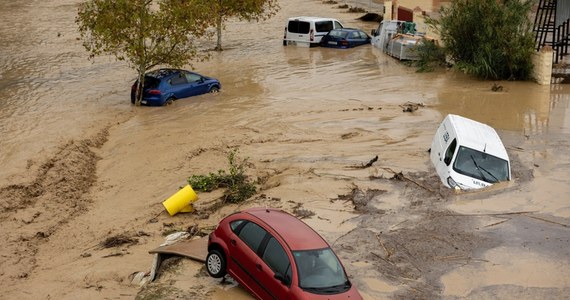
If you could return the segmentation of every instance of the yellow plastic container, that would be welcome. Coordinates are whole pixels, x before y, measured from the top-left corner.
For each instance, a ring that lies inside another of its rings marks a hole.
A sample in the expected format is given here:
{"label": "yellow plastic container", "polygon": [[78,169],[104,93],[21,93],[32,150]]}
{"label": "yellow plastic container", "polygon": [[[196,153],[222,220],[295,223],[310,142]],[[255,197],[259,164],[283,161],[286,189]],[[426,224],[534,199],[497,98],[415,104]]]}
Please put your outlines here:
{"label": "yellow plastic container", "polygon": [[186,185],[185,187],[181,189],[176,193],[162,203],[165,208],[170,215],[173,216],[179,212],[193,212],[194,210],[191,204],[199,199],[197,195],[190,185]]}

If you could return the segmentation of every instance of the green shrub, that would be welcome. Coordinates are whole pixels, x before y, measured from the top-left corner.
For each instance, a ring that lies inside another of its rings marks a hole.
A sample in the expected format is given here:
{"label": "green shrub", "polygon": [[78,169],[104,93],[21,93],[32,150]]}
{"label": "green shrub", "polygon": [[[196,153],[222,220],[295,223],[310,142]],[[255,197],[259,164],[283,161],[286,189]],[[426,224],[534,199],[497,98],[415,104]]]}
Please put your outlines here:
{"label": "green shrub", "polygon": [[534,38],[529,14],[533,4],[534,0],[454,0],[449,6],[441,7],[439,20],[429,20],[439,31],[447,53],[455,64],[458,69],[481,78],[496,80],[502,79],[517,80],[524,80],[530,77],[532,70],[531,56],[534,50]]}
{"label": "green shrub", "polygon": [[413,49],[418,55],[419,59],[415,61],[409,61],[410,65],[416,67],[417,72],[431,72],[437,67],[446,65],[444,49],[440,47],[432,40],[423,39],[421,42],[416,45]]}
{"label": "green shrub", "polygon": [[247,163],[247,159],[239,160],[237,156],[238,149],[233,149],[228,154],[228,171],[219,169],[217,173],[210,173],[207,175],[192,175],[188,180],[189,185],[195,190],[205,192],[209,192],[219,188],[225,188],[224,199],[225,202],[234,203],[239,203],[253,196],[256,192],[256,188],[254,183],[249,181],[248,177],[245,173],[245,168]]}

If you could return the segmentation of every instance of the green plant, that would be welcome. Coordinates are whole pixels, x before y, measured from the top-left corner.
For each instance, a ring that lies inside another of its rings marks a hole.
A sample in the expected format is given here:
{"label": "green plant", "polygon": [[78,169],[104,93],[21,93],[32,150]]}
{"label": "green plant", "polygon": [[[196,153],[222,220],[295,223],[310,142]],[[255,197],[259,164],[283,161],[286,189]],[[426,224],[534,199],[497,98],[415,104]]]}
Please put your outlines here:
{"label": "green plant", "polygon": [[445,46],[445,51],[456,64],[456,67],[464,72],[481,78],[496,80],[500,79],[519,80],[529,79],[532,69],[531,56],[534,50],[534,41],[531,22],[529,16],[534,0],[455,0],[448,6],[441,7],[439,20],[429,19],[428,23],[434,26],[440,33],[441,38]]}
{"label": "green plant", "polygon": [[237,157],[238,149],[234,149],[228,152],[228,170],[218,170],[217,173],[210,173],[207,175],[193,175],[188,179],[188,183],[197,191],[208,192],[212,191],[218,188],[225,188],[224,199],[225,202],[234,203],[239,203],[253,196],[256,192],[256,188],[254,183],[249,181],[248,177],[245,173],[245,168],[247,164],[247,158],[242,160]]}
{"label": "green plant", "polygon": [[438,46],[435,41],[426,39],[422,39],[422,41],[416,45],[412,50],[418,53],[419,59],[415,61],[410,61],[410,65],[416,67],[417,72],[432,72],[436,67],[440,66],[444,66],[446,63],[445,58],[445,54],[444,49]]}

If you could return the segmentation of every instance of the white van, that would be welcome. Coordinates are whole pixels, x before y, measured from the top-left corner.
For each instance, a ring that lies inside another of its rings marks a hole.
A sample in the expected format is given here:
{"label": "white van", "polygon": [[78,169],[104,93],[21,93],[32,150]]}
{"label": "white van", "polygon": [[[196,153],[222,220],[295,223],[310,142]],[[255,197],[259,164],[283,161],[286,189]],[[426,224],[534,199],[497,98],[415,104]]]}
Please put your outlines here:
{"label": "white van", "polygon": [[343,28],[343,25],[338,20],[330,18],[314,17],[301,16],[288,19],[284,32],[283,45],[295,45],[305,47],[313,47],[318,46],[323,36],[333,29]]}
{"label": "white van", "polygon": [[499,136],[493,128],[485,124],[457,115],[449,114],[444,119],[437,130],[432,142],[430,153],[430,158],[441,180],[445,186],[462,190],[483,188],[502,181],[507,181],[511,179],[510,162],[505,148]]}

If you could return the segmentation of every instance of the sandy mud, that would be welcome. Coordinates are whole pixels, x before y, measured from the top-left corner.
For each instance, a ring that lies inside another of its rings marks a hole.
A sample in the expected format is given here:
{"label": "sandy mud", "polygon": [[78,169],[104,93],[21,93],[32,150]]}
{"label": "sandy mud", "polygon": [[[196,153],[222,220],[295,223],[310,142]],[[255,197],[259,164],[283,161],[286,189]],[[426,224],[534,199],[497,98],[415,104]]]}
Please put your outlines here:
{"label": "sandy mud", "polygon": [[[0,4],[0,17],[10,25],[0,27],[1,74],[0,126],[0,240],[0,299],[252,299],[230,279],[222,282],[209,277],[199,262],[173,257],[164,262],[156,280],[142,287],[132,281],[134,273],[150,271],[152,256],[147,252],[159,246],[167,234],[178,231],[208,234],[223,216],[249,206],[277,207],[300,216],[332,245],[365,299],[493,299],[497,298],[560,299],[570,296],[570,168],[569,141],[570,91],[565,85],[541,86],[531,82],[482,82],[446,69],[422,75],[369,45],[347,50],[282,47],[281,36],[287,17],[308,14],[335,17],[348,26],[370,30],[377,25],[357,20],[360,15],[321,1],[282,1],[281,10],[274,18],[258,23],[230,21],[224,34],[225,51],[213,53],[211,61],[193,65],[194,70],[221,79],[222,93],[180,100],[163,108],[132,107],[128,99],[134,73],[109,57],[87,62],[72,23],[78,1],[60,1]],[[506,145],[512,164],[513,181],[475,192],[456,193],[441,186],[426,152],[439,123],[447,113],[459,114],[494,126]],[[257,194],[242,204],[218,205],[222,192],[200,193],[196,212],[169,216],[161,203],[185,184],[188,177],[227,168],[227,154],[237,148],[240,157],[248,159],[247,174],[257,182]],[[26,28],[30,40],[17,38],[14,28]],[[504,89],[493,92],[493,84],[500,84]],[[406,110],[408,103],[422,104]]]}

